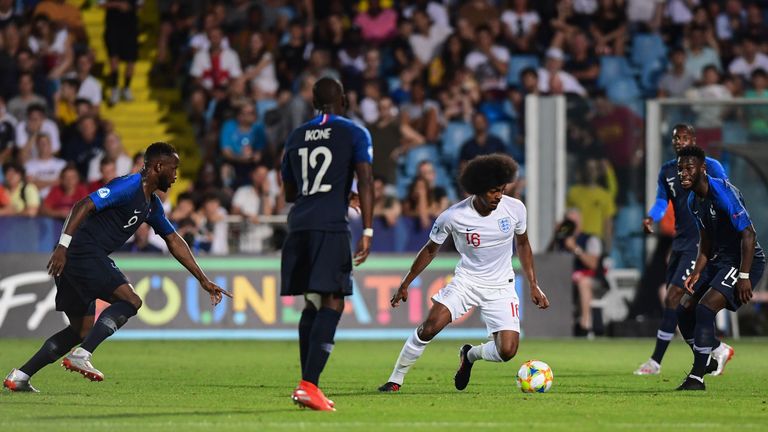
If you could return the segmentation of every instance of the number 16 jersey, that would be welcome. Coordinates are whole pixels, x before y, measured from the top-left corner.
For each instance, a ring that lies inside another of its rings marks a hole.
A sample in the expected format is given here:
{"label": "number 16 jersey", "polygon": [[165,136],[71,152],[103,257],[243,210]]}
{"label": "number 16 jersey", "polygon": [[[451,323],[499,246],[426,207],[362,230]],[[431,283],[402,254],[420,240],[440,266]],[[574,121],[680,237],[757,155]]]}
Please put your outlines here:
{"label": "number 16 jersey", "polygon": [[348,231],[347,211],[349,203],[349,195],[357,163],[372,163],[373,152],[370,134],[366,129],[341,116],[322,114],[294,130],[287,139],[282,164],[282,178],[284,182],[296,185],[298,195],[288,217],[289,231],[315,230],[322,231]]}

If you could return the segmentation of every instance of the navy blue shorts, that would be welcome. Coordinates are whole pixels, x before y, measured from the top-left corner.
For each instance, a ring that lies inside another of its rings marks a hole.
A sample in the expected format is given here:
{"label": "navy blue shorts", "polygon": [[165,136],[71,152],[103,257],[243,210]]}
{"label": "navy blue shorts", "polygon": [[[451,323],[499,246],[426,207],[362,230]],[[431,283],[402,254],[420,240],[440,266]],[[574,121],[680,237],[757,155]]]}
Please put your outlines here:
{"label": "navy blue shorts", "polygon": [[120,285],[129,283],[126,277],[109,257],[105,256],[77,257],[68,256],[67,261],[61,276],[54,278],[57,287],[56,300],[56,310],[76,316],[86,316],[90,306],[97,298],[109,302],[113,293]]}
{"label": "navy blue shorts", "polygon": [[[702,272],[699,280],[696,285],[695,298],[702,298],[709,287],[719,292],[725,297],[727,302],[726,307],[728,310],[735,311],[742,305],[736,294],[735,284],[736,284],[739,271],[738,264],[723,263],[716,261],[714,262],[710,261],[706,266]],[[763,274],[767,262],[755,259],[750,270],[750,279],[753,289],[759,282]]]}
{"label": "navy blue shorts", "polygon": [[667,268],[666,282],[667,286],[672,285],[683,288],[685,279],[690,275],[694,268],[698,253],[698,251],[673,251],[670,256]]}
{"label": "navy blue shorts", "polygon": [[281,272],[281,296],[302,295],[306,293],[335,294],[347,296],[352,294],[351,271],[352,273],[351,237],[349,232],[299,231],[288,233],[282,249]]}

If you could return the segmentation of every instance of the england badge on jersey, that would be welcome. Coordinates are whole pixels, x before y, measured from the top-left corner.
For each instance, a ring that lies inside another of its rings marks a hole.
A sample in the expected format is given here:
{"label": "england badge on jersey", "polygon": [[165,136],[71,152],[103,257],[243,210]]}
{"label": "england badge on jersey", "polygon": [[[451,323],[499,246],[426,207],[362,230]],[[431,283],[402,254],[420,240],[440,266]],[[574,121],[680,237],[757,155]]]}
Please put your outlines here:
{"label": "england badge on jersey", "polygon": [[512,226],[510,217],[503,217],[505,218],[498,219],[498,224],[501,231],[505,233],[509,232],[511,230]]}
{"label": "england badge on jersey", "polygon": [[109,188],[104,187],[99,189],[98,189],[97,193],[99,197],[103,199],[109,196],[110,192],[111,192]]}

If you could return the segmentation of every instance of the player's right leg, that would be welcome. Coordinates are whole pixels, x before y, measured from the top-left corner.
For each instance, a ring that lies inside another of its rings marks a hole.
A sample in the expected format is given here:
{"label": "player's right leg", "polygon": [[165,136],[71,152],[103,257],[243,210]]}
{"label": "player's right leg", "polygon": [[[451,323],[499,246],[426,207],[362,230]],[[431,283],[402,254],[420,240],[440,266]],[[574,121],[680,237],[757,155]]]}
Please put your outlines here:
{"label": "player's right leg", "polygon": [[382,392],[395,392],[400,390],[405,376],[408,372],[411,366],[420,358],[429,342],[452,321],[452,314],[447,306],[437,301],[436,297],[440,295],[440,292],[432,299],[435,300],[426,320],[407,339],[398,357],[393,370],[387,382],[377,389]]}
{"label": "player's right leg", "polygon": [[89,330],[93,321],[93,312],[87,315],[70,313],[66,314],[71,324],[61,331],[48,338],[37,352],[23,365],[17,369],[13,369],[6,377],[2,385],[10,391],[27,392],[39,392],[30,383],[30,378],[42,368],[56,361],[67,353],[75,346],[81,342],[85,333]]}
{"label": "player's right leg", "polygon": [[668,285],[666,295],[664,301],[664,310],[661,324],[657,332],[656,344],[652,356],[633,373],[636,375],[658,375],[661,370],[661,363],[664,355],[670,342],[673,338],[678,324],[678,314],[677,307],[685,293],[684,289],[676,285]]}
{"label": "player's right leg", "polygon": [[92,381],[100,381],[104,380],[104,375],[92,365],[91,360],[92,354],[98,346],[126,323],[128,319],[135,315],[142,304],[142,300],[135,292],[130,284],[124,283],[116,288],[112,293],[110,305],[101,314],[79,347],[66,356],[61,364],[68,370],[77,372]]}

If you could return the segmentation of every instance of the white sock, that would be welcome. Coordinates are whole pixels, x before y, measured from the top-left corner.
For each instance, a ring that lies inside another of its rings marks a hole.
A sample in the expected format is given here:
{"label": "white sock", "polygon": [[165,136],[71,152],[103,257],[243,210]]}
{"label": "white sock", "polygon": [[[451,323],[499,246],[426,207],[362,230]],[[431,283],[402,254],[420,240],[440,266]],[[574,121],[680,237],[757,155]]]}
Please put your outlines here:
{"label": "white sock", "polygon": [[482,359],[487,361],[496,362],[503,362],[503,360],[499,354],[494,341],[490,341],[480,345],[474,346],[468,351],[467,356],[468,360],[473,363],[477,360]]}
{"label": "white sock", "polygon": [[392,373],[388,381],[402,385],[405,376],[408,372],[410,368],[420,357],[423,353],[425,348],[429,342],[420,340],[416,330],[406,341],[399,355]]}
{"label": "white sock", "polygon": [[30,378],[31,377],[19,369],[16,369],[16,373],[15,374],[16,378],[17,378],[22,381],[28,381]]}

